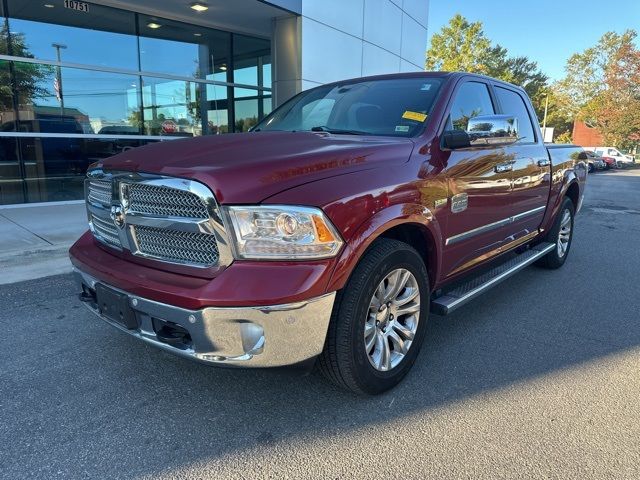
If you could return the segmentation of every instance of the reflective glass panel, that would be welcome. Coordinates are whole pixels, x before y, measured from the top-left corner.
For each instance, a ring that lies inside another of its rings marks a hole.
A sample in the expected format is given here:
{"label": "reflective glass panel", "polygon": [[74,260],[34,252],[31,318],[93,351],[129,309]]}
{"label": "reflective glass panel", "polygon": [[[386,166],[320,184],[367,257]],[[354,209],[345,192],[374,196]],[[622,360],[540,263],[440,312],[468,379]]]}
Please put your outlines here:
{"label": "reflective glass panel", "polygon": [[201,83],[150,77],[143,77],[144,130],[147,135],[155,135],[196,136],[212,133],[217,133],[220,126],[226,124],[226,119],[217,109],[216,94],[219,89],[213,86]]}
{"label": "reflective glass panel", "polygon": [[9,22],[12,39],[13,55],[17,56],[60,61],[138,70],[137,43],[135,32],[135,14],[90,3],[89,12],[81,12],[63,7],[62,1],[38,2],[19,0],[9,0]]}
{"label": "reflective glass panel", "polygon": [[139,14],[140,48],[141,70],[145,72],[164,73],[186,77],[205,78],[212,80],[227,81],[227,67],[229,63],[230,34],[223,32],[157,18]]}
{"label": "reflective glass panel", "polygon": [[124,134],[140,133],[139,85],[137,76],[94,71],[64,67],[60,68],[46,65],[14,62],[16,82],[19,86],[18,106],[19,122],[18,127],[19,131],[61,133],[113,133],[113,128],[120,128]]}
{"label": "reflective glass panel", "polygon": [[[233,81],[239,84],[271,87],[271,79],[270,66],[271,62],[270,49],[270,41],[268,40],[244,36],[245,35],[234,35],[233,40],[233,62],[234,68],[233,77]],[[268,84],[264,77],[266,72],[268,72]]]}

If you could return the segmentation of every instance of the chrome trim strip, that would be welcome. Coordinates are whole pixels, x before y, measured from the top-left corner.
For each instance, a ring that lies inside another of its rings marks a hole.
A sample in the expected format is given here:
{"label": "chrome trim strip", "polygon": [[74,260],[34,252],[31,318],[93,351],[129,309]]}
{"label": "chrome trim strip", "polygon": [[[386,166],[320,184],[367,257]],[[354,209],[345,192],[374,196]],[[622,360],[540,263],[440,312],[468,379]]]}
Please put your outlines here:
{"label": "chrome trim strip", "polygon": [[520,213],[514,216],[510,217],[488,224],[476,228],[453,236],[446,239],[445,245],[451,245],[458,243],[467,239],[486,232],[492,230],[502,227],[520,220],[526,217],[545,210],[547,206],[537,207],[537,208]]}
{"label": "chrome trim strip", "polygon": [[172,140],[188,138],[195,138],[191,136],[183,136],[173,135],[169,136],[147,135],[126,135],[104,134],[87,134],[67,133],[69,134],[55,133],[29,132],[0,132],[0,137],[33,138],[67,138],[90,139],[101,139],[106,140],[110,139],[149,140],[158,140],[162,141],[167,140]]}
{"label": "chrome trim strip", "polygon": [[39,64],[102,72],[122,74],[126,75],[150,77],[207,84],[225,87],[229,86],[232,87],[271,92],[271,88],[238,83],[222,82],[218,81],[192,77],[187,77],[176,75],[154,72],[134,70],[112,67],[99,66],[69,62],[60,62],[53,60],[48,60],[33,58],[29,58],[6,55],[0,55],[0,60],[14,61],[24,63]]}

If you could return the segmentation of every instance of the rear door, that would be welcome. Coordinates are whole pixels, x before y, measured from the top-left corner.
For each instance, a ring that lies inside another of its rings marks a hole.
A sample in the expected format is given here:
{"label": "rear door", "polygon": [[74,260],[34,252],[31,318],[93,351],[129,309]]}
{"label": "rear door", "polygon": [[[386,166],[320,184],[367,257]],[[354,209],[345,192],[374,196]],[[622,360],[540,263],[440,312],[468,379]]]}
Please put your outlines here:
{"label": "rear door", "polygon": [[[512,155],[499,148],[483,145],[453,150],[443,151],[444,167],[448,184],[448,198],[442,271],[445,278],[473,266],[482,259],[483,255],[494,250],[503,244],[506,236],[504,220],[510,216],[512,209],[509,204],[509,196],[511,192],[511,171],[509,167]],[[443,130],[457,130],[466,131],[469,119],[478,116],[498,114],[489,84],[480,79],[463,80],[457,86],[449,106],[449,111]]]}
{"label": "rear door", "polygon": [[494,84],[494,91],[500,113],[514,116],[518,122],[518,132],[519,140],[514,144],[503,148],[505,154],[512,158],[512,188],[507,204],[508,216],[513,217],[513,221],[509,228],[510,238],[515,241],[525,236],[534,234],[542,222],[550,191],[550,160],[537,126],[537,120],[533,115],[533,111],[527,97],[517,89],[508,87],[501,84]]}

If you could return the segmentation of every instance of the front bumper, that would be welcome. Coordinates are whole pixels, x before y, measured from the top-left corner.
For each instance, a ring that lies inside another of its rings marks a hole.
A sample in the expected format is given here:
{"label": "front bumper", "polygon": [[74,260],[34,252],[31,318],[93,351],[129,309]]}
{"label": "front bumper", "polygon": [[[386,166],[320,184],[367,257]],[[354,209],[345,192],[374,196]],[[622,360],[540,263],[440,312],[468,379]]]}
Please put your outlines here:
{"label": "front bumper", "polygon": [[[250,367],[275,367],[299,364],[316,357],[322,352],[335,297],[335,292],[301,302],[278,305],[250,307],[208,307],[198,310],[190,310],[140,297],[108,285],[112,289],[126,296],[127,302],[134,313],[137,326],[130,329],[108,318],[102,314],[96,302],[91,300],[91,295],[95,295],[96,283],[103,283],[87,273],[75,268],[74,273],[76,280],[85,294],[85,304],[93,312],[108,323],[145,342],[177,355],[210,364]],[[159,325],[185,332],[184,341],[168,343],[165,335],[159,331]]]}

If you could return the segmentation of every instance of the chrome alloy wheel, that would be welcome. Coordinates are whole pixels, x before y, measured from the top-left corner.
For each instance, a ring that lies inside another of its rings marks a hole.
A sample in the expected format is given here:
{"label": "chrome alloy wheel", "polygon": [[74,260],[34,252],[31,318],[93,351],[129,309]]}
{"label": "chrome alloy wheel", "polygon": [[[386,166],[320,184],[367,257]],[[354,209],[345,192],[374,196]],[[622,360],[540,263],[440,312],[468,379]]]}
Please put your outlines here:
{"label": "chrome alloy wheel", "polygon": [[420,309],[420,293],[417,281],[413,274],[405,269],[400,268],[392,271],[380,282],[370,302],[368,315],[364,329],[364,340],[366,353],[371,364],[377,371],[389,371],[399,364],[408,352],[417,331]]}
{"label": "chrome alloy wheel", "polygon": [[571,238],[571,232],[572,228],[571,221],[571,214],[569,210],[565,209],[563,213],[558,236],[557,245],[557,253],[559,258],[564,257],[568,249]]}

